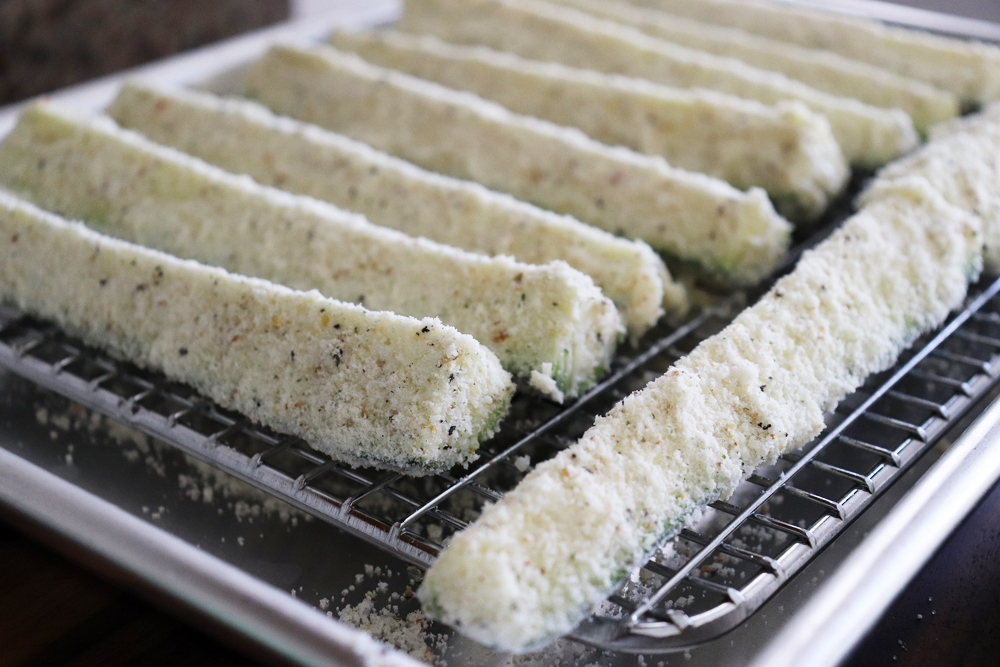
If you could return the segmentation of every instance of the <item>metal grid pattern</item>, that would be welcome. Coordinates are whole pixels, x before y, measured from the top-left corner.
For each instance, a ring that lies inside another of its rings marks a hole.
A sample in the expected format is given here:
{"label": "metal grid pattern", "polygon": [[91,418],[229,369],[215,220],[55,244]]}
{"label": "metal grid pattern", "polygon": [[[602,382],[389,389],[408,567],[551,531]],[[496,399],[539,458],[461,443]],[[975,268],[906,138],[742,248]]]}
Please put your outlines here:
{"label": "metal grid pattern", "polygon": [[[672,539],[587,622],[574,633],[575,639],[606,648],[650,652],[680,649],[720,635],[747,617],[837,534],[1000,378],[1000,279],[976,289],[964,309],[937,332],[920,340],[893,369],[872,379],[829,416],[828,430],[812,443],[757,471],[726,501],[713,503],[700,517]],[[566,409],[531,396],[518,395],[502,432],[483,447],[480,461],[463,474],[445,473],[423,478],[340,465],[295,439],[275,434],[210,403],[185,386],[112,359],[63,336],[57,329],[0,309],[0,365],[99,412],[121,420],[420,566],[428,566],[450,536],[476,517],[484,503],[496,501],[522,478],[530,467],[578,439],[594,419],[631,391],[641,388],[706,337],[721,329],[739,309],[736,298],[705,310],[678,329],[654,331],[638,349],[618,356],[607,379]]]}

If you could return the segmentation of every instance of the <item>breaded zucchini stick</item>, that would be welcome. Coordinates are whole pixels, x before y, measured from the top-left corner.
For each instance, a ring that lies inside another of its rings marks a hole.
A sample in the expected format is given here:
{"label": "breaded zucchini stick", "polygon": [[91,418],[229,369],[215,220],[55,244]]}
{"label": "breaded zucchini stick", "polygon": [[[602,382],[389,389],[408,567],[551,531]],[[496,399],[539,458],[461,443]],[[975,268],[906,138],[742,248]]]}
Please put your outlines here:
{"label": "breaded zucchini stick", "polygon": [[888,185],[919,176],[944,196],[948,202],[981,218],[984,238],[984,268],[992,274],[1000,273],[1000,118],[991,113],[966,117],[932,134],[934,138],[914,153],[883,168],[858,199],[861,204],[883,197]]}
{"label": "breaded zucchini stick", "polygon": [[105,236],[44,211],[0,190],[0,299],[30,314],[56,322],[66,331],[114,355],[191,385],[215,401],[279,431],[303,437],[312,446],[352,465],[372,465],[422,474],[474,460],[479,442],[493,434],[508,405],[514,385],[496,357],[478,342],[433,318],[419,320],[325,298],[315,291],[300,292],[262,280],[238,275]]}
{"label": "breaded zucchini stick", "polygon": [[824,429],[823,415],[871,374],[889,367],[901,351],[921,333],[939,324],[965,297],[968,281],[977,275],[982,262],[978,220],[946,202],[928,186],[919,183],[905,187],[865,208],[803,259],[758,302],[643,389],[624,399],[572,446],[536,468],[502,501],[487,507],[472,526],[455,536],[427,575],[418,593],[428,613],[483,643],[508,650],[527,651],[569,631],[667,536],[677,532],[693,511],[718,498],[725,498],[757,466],[806,443]]}
{"label": "breaded zucchini stick", "polygon": [[558,259],[589,275],[615,303],[631,335],[636,338],[656,323],[665,308],[674,316],[683,315],[687,305],[685,289],[671,279],[661,259],[644,243],[622,239],[565,216],[554,214],[473,183],[431,173],[341,135],[290,119],[276,117],[263,107],[244,100],[219,98],[207,93],[161,89],[127,82],[106,112],[123,126],[141,132],[154,141],[169,145],[235,173],[246,173],[261,183],[321,199],[364,215],[373,223],[483,254],[508,255],[527,263],[544,263]]}
{"label": "breaded zucchini stick", "polygon": [[634,4],[658,9],[714,24],[728,26],[807,47],[827,50],[890,70],[901,75],[921,80],[954,93],[964,101],[981,103],[1000,99],[1000,49],[992,45],[935,35],[921,31],[884,25],[878,21],[799,6],[785,2],[770,2],[766,0],[627,0]]}
{"label": "breaded zucchini stick", "polygon": [[450,45],[431,37],[382,30],[364,33],[338,32],[329,39],[334,46],[355,52],[370,62],[473,93],[501,104],[512,111],[581,129],[585,134],[607,145],[624,145],[639,152],[663,156],[673,166],[719,177],[738,188],[763,187],[785,217],[807,220],[817,218],[846,183],[850,172],[825,118],[794,102],[782,102],[777,108],[710,91],[681,90],[634,79],[534,61],[486,48]]}
{"label": "breaded zucchini stick", "polygon": [[648,34],[683,46],[737,59],[757,68],[779,72],[821,91],[846,98],[854,98],[877,107],[902,109],[910,115],[918,131],[925,132],[929,125],[959,115],[959,100],[955,94],[914,78],[905,77],[880,67],[825,50],[805,47],[764,37],[735,28],[728,28],[674,15],[654,9],[633,6],[619,0],[554,0],[559,4],[565,4],[598,16],[636,27]]}
{"label": "breaded zucchini stick", "polygon": [[993,103],[983,108],[979,112],[937,124],[930,129],[929,136],[931,141],[947,137],[956,133],[989,130],[989,126],[1000,122],[1000,103]]}
{"label": "breaded zucchini stick", "polygon": [[318,124],[434,171],[471,180],[621,235],[646,241],[655,249],[694,261],[731,280],[750,283],[767,275],[787,248],[790,225],[775,212],[762,189],[742,193],[720,180],[671,168],[662,158],[641,155],[623,148],[611,148],[590,139],[577,130],[522,116],[475,96],[372,65],[353,55],[322,47],[309,51],[287,46],[275,47],[246,71],[243,91],[277,112]]}
{"label": "breaded zucchini stick", "polygon": [[404,0],[405,12],[397,27],[403,31],[434,35],[448,42],[483,45],[538,60],[549,60],[577,67],[630,76],[676,87],[706,88],[771,104],[786,100],[800,100],[811,109],[827,116],[840,147],[851,164],[866,167],[881,166],[916,146],[919,140],[910,117],[902,110],[881,108],[824,93],[776,72],[765,71],[736,60],[691,49],[649,36],[633,27],[601,19],[572,8],[535,0]]}
{"label": "breaded zucchini stick", "polygon": [[542,387],[549,383],[552,397],[573,396],[591,386],[607,365],[623,330],[614,306],[585,275],[558,261],[544,265],[521,264],[507,257],[489,258],[370,224],[364,218],[313,199],[266,188],[119,128],[109,118],[79,119],[47,106],[30,107],[0,146],[0,182],[46,208],[82,220],[103,232],[187,258],[301,289],[316,289],[329,297],[412,316],[434,316],[477,339],[498,355],[507,370]]}

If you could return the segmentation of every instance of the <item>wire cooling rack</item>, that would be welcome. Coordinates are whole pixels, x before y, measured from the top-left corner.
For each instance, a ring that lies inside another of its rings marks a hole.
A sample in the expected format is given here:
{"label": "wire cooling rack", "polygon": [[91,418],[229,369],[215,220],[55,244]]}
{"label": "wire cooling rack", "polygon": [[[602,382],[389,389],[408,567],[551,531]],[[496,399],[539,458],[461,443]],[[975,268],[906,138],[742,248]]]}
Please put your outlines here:
{"label": "wire cooling rack", "polygon": [[[668,543],[573,634],[574,639],[609,649],[651,652],[675,650],[700,643],[727,631],[749,616],[835,536],[995,383],[1000,372],[1000,280],[977,285],[967,303],[942,329],[919,340],[894,368],[873,378],[829,416],[828,430],[814,442],[755,472],[730,498],[713,504]],[[211,403],[189,388],[111,358],[64,336],[59,329],[0,308],[0,364],[40,385],[145,432],[421,567],[430,565],[449,537],[473,521],[485,503],[497,501],[535,465],[578,439],[598,415],[663,372],[699,342],[724,327],[740,308],[737,297],[702,311],[677,329],[656,328],[639,347],[619,353],[606,380],[566,408],[530,395],[518,394],[501,432],[481,448],[481,459],[467,470],[416,478],[379,470],[348,468],[311,449],[301,440],[275,434]]]}

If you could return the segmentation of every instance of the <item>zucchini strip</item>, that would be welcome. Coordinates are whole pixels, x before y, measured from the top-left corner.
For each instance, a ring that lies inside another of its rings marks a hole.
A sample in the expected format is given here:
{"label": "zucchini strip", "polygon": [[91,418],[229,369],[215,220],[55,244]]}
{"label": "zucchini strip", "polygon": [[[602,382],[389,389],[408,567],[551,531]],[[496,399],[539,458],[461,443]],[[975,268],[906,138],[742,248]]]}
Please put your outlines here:
{"label": "zucchini strip", "polygon": [[930,142],[939,139],[961,132],[976,132],[984,129],[989,130],[987,126],[1000,123],[1000,103],[993,103],[983,108],[979,112],[940,123],[930,128],[929,136]]}
{"label": "zucchini strip", "polygon": [[585,275],[558,261],[544,265],[525,265],[506,257],[488,258],[370,224],[364,218],[310,198],[262,187],[246,176],[238,177],[118,127],[109,118],[80,119],[46,105],[30,107],[0,146],[0,181],[40,206],[81,220],[105,233],[242,274],[267,279],[298,289],[316,289],[329,297],[406,315],[439,317],[443,322],[471,335],[495,352],[507,370],[525,381],[538,375],[552,384],[547,393],[558,400],[589,388],[609,363],[623,328],[614,306]]}
{"label": "zucchini strip", "polygon": [[616,306],[632,337],[638,337],[655,324],[666,307],[672,316],[682,316],[687,306],[685,289],[671,279],[661,259],[644,243],[618,238],[566,216],[560,216],[474,184],[431,173],[348,138],[311,125],[275,116],[263,107],[244,100],[224,99],[205,93],[157,88],[130,82],[125,84],[106,112],[122,126],[138,131],[157,143],[168,145],[232,172],[248,174],[262,184],[321,199],[366,216],[373,223],[490,256],[509,255],[524,263],[539,264],[560,259],[590,276]]}
{"label": "zucchini strip", "polygon": [[981,218],[984,238],[984,269],[991,274],[1000,274],[1000,119],[997,115],[998,107],[979,114],[966,117],[932,130],[932,140],[912,154],[883,168],[858,199],[863,204],[880,198],[895,183],[915,178],[923,179],[943,195],[949,203]]}
{"label": "zucchini strip", "polygon": [[633,4],[652,8],[714,24],[734,27],[771,38],[811,48],[823,49],[878,66],[908,77],[918,79],[958,95],[963,102],[984,103],[1000,99],[1000,48],[982,43],[934,35],[923,31],[885,25],[878,21],[804,7],[785,2],[771,2],[764,0],[626,0]]}
{"label": "zucchini strip", "polygon": [[676,533],[696,509],[727,495],[758,466],[806,443],[824,428],[824,414],[873,373],[886,369],[920,334],[938,325],[965,297],[968,283],[981,270],[980,220],[947,203],[925,183],[904,185],[860,211],[823,243],[803,256],[796,269],[720,333],[711,337],[642,390],[624,399],[570,447],[538,466],[500,502],[487,506],[473,525],[455,536],[429,571],[418,593],[427,612],[480,642],[507,650],[528,651],[572,630],[633,569],[640,566],[665,536]]}
{"label": "zucchini strip", "polygon": [[453,46],[429,36],[417,36],[381,30],[367,33],[336,32],[329,40],[336,47],[355,52],[369,62],[480,95],[519,113],[574,127],[604,144],[626,146],[639,152],[662,156],[673,166],[718,177],[739,188],[764,187],[782,214],[791,219],[810,220],[819,217],[849,179],[849,170],[825,118],[796,102],[783,102],[774,107],[710,91],[681,90],[634,79],[534,61],[481,47]]}
{"label": "zucchini strip", "polygon": [[445,41],[464,44],[480,44],[535,60],[549,60],[573,66],[645,79],[669,86],[709,89],[770,104],[786,100],[800,100],[812,110],[826,115],[844,154],[852,165],[871,168],[883,165],[914,148],[919,140],[911,119],[903,110],[878,108],[855,100],[824,93],[776,72],[762,70],[739,61],[688,48],[649,36],[633,27],[595,17],[574,9],[536,0],[404,0],[405,12],[397,27],[403,31],[434,35]]}
{"label": "zucchini strip", "polygon": [[728,28],[674,15],[658,10],[632,6],[620,0],[554,0],[559,4],[566,4],[591,14],[636,27],[651,36],[661,38],[683,46],[737,59],[760,69],[775,71],[829,94],[856,99],[876,107],[901,109],[910,115],[918,131],[924,133],[930,125],[959,115],[959,100],[955,94],[914,78],[906,77],[865,62],[820,49],[808,48],[760,36],[735,28]]}
{"label": "zucchini strip", "polygon": [[787,248],[790,225],[775,212],[762,189],[744,193],[717,179],[672,168],[663,159],[597,143],[576,130],[513,113],[481,98],[367,63],[356,56],[325,47],[310,50],[276,46],[246,71],[243,91],[277,112],[320,125],[437,172],[473,181],[626,237],[644,240],[657,250],[696,262],[728,279],[751,283],[769,274]]}
{"label": "zucchini strip", "polygon": [[509,403],[514,386],[494,355],[470,337],[434,319],[414,319],[325,298],[315,291],[300,292],[262,280],[242,276],[108,237],[46,212],[5,192],[0,191],[0,296],[27,313],[56,322],[69,333],[120,358],[163,372],[169,378],[190,384],[215,401],[279,431],[300,436],[315,448],[353,465],[369,465],[422,474],[475,460],[479,442],[493,434]]}

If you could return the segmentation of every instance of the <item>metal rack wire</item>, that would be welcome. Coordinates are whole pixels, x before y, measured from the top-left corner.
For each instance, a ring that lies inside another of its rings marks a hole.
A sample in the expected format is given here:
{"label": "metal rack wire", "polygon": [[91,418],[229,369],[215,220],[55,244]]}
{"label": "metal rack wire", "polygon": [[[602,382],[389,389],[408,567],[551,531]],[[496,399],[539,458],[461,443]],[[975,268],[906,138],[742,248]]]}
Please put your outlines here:
{"label": "metal rack wire", "polygon": [[[575,639],[605,648],[649,652],[675,650],[714,638],[742,621],[817,553],[994,384],[1000,374],[1000,282],[978,286],[967,306],[939,331],[921,340],[893,369],[874,378],[830,415],[828,430],[814,442],[757,471],[726,502],[716,502],[670,542],[573,634]],[[417,478],[371,469],[351,469],[313,450],[300,440],[275,434],[198,396],[192,389],[115,360],[66,337],[57,329],[0,309],[0,365],[89,408],[129,424],[415,564],[427,567],[450,537],[476,517],[484,504],[498,500],[536,464],[575,440],[618,400],[658,375],[706,337],[721,329],[739,308],[734,298],[698,314],[678,329],[655,329],[637,349],[618,355],[606,380],[567,408],[528,395],[518,395],[502,432],[483,446],[481,459],[467,471]]]}

